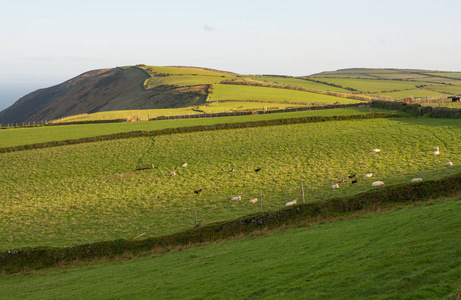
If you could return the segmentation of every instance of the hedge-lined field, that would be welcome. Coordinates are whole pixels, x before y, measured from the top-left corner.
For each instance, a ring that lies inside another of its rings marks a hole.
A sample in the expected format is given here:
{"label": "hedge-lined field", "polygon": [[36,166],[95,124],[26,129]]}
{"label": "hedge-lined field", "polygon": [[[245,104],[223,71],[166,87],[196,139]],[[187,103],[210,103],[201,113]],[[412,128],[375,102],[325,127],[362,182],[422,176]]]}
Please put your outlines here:
{"label": "hedge-lined field", "polygon": [[97,298],[176,299],[193,298],[312,299],[318,298],[331,299],[387,298],[432,299],[457,299],[455,295],[461,274],[460,236],[461,219],[459,215],[461,204],[460,198],[450,198],[392,211],[388,210],[335,222],[324,222],[303,228],[273,232],[269,235],[252,237],[217,243],[129,260],[99,263],[89,266],[74,266],[30,273],[26,276],[22,274],[5,275],[0,278],[1,299],[56,299]]}
{"label": "hedge-lined field", "polygon": [[294,102],[300,102],[308,104],[315,103],[323,103],[332,104],[337,102],[343,104],[358,103],[361,101],[332,96],[301,91],[275,88],[252,86],[221,84],[216,84],[214,88],[213,94],[210,96],[209,101],[229,100],[250,100],[277,101],[275,102],[286,101],[287,103]]}
{"label": "hedge-lined field", "polygon": [[[319,116],[348,116],[357,114],[365,114],[370,112],[369,108],[358,108],[349,108],[318,110],[271,114],[264,114],[226,117],[213,118],[193,119],[160,120],[149,122],[134,122],[112,123],[88,124],[37,127],[0,130],[0,148],[39,143],[91,137],[133,131],[145,131],[160,130],[168,128],[172,128],[210,125],[248,122],[268,120],[300,118],[304,117]],[[219,107],[239,107],[240,102],[226,102],[224,103],[215,103]],[[389,112],[389,110],[374,108],[370,111],[374,113],[385,112]],[[248,104],[259,106],[263,103],[253,102],[248,102]],[[138,111],[141,117],[147,116]],[[201,106],[198,109],[209,109]],[[210,109],[216,105],[212,104]],[[176,112],[172,108],[171,112]],[[280,107],[280,104],[274,104]],[[172,113],[171,116],[177,115]]]}
{"label": "hedge-lined field", "polygon": [[[259,192],[263,191],[264,211],[282,208],[286,202],[296,199],[300,202],[299,184],[303,181],[307,201],[355,194],[370,189],[372,180],[383,180],[388,184],[407,182],[421,172],[430,180],[461,171],[461,125],[458,120],[400,118],[316,123],[188,133],[162,136],[126,139],[0,154],[2,174],[0,209],[3,214],[0,224],[4,229],[0,234],[0,249],[42,245],[61,246],[121,238],[132,238],[142,233],[146,236],[158,236],[194,226],[194,210],[197,209],[199,222],[205,223],[237,217],[260,210],[258,205],[249,205],[248,200],[259,196]],[[356,173],[359,181],[355,184],[345,183],[337,190],[332,191],[331,186],[337,179]],[[134,166],[153,162],[155,169],[135,172]],[[433,146],[440,146],[440,156],[432,156]],[[244,199],[239,202],[230,202],[231,197],[240,195]],[[369,172],[374,172],[374,178],[363,180],[363,175]],[[450,159],[455,165],[450,168],[444,166]],[[381,148],[381,153],[371,153],[373,148]],[[193,191],[202,188],[202,193],[198,195]],[[167,175],[176,170],[177,176]],[[188,168],[180,168],[187,161]],[[261,172],[254,172],[255,168],[262,168]],[[236,172],[227,172],[232,166]]]}
{"label": "hedge-lined field", "polygon": [[277,83],[287,85],[297,86],[306,88],[311,89],[323,91],[332,91],[345,93],[349,93],[351,92],[345,89],[324,84],[303,79],[299,78],[285,78],[281,77],[263,76],[252,76],[253,79],[264,82],[266,81],[270,83]]}

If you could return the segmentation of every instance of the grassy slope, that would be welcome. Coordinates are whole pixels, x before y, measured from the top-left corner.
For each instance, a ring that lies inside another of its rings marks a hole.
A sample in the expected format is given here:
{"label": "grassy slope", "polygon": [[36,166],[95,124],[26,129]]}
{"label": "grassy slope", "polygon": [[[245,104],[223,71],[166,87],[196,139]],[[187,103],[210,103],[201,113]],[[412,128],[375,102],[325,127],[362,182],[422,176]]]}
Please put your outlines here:
{"label": "grassy slope", "polygon": [[[7,147],[38,143],[104,135],[122,132],[136,131],[143,130],[148,131],[182,127],[219,124],[234,123],[253,121],[296,118],[311,116],[325,116],[362,114],[370,112],[370,108],[349,108],[345,109],[335,109],[269,114],[227,117],[196,119],[163,120],[148,122],[132,122],[114,123],[73,125],[41,127],[11,129],[5,130],[0,130],[0,147]],[[210,108],[204,107],[200,107],[200,109],[209,109],[213,113],[213,107],[216,105],[225,109],[242,106],[241,102],[229,102],[210,105]],[[167,109],[160,115],[173,115],[182,114],[190,111],[181,109]],[[125,111],[114,113],[117,118],[126,116]],[[136,115],[146,116],[150,110],[141,115],[141,111],[134,111]],[[372,112],[385,112],[386,110],[372,108]],[[261,103],[249,103],[252,105],[261,106]],[[279,107],[283,107],[286,105],[280,104],[274,104]],[[112,117],[112,113],[106,113]],[[154,110],[154,113],[159,111]]]}
{"label": "grassy slope", "polygon": [[[265,211],[279,209],[287,202],[299,197],[299,183],[304,182],[307,201],[336,196],[352,195],[371,188],[371,181],[383,180],[388,184],[407,182],[421,171],[429,179],[435,179],[461,170],[461,123],[457,120],[418,118],[318,123],[192,133],[151,138],[137,138],[2,154],[0,158],[2,177],[0,209],[3,213],[0,226],[7,229],[0,233],[0,249],[46,244],[59,246],[119,238],[131,238],[142,233],[152,236],[173,232],[193,226],[193,210],[197,209],[200,222],[206,223],[241,216],[259,210],[258,206],[247,205],[249,199],[256,197],[263,191]],[[331,190],[331,185],[338,179],[357,172],[359,184],[346,183],[337,190]],[[142,172],[133,172],[134,165],[154,162],[156,169]],[[439,156],[432,156],[432,149],[436,144],[442,150]],[[243,197],[242,202],[232,203],[230,198],[239,195]],[[362,175],[373,171],[374,178],[365,180]],[[199,188],[204,190],[199,197],[192,192]],[[382,153],[371,153],[372,148],[382,148]],[[455,167],[448,168],[444,165],[451,159]],[[258,167],[264,168],[259,174],[252,171]],[[184,169],[179,166],[187,161],[190,165]],[[167,176],[173,170],[177,172],[178,176]],[[232,166],[237,170],[232,173],[227,172]]]}
{"label": "grassy slope", "polygon": [[258,100],[271,101],[302,102],[307,104],[314,103],[323,103],[332,104],[338,102],[347,104],[360,102],[360,101],[349,99],[300,91],[290,90],[285,89],[250,86],[219,84],[214,86],[214,91],[209,100],[211,101],[228,100]]}
{"label": "grassy slope", "polygon": [[185,115],[209,113],[216,113],[234,111],[249,110],[249,109],[262,111],[265,105],[269,109],[279,109],[289,107],[300,106],[298,105],[279,103],[242,102],[214,102],[192,107],[171,109],[157,109],[135,110],[112,111],[89,114],[79,115],[66,118],[53,123],[63,123],[81,121],[108,120],[121,119],[125,119],[128,117],[139,117],[143,120],[147,120],[148,116],[150,118],[161,116],[172,116]]}
{"label": "grassy slope", "polygon": [[311,89],[325,91],[333,91],[346,93],[350,93],[350,91],[341,88],[335,87],[320,83],[310,81],[297,78],[270,77],[268,76],[252,76],[253,80],[263,81],[261,82],[267,81],[273,83],[277,83],[281,84],[297,86],[306,88]]}
{"label": "grassy slope", "polygon": [[455,293],[461,277],[461,221],[458,212],[461,208],[461,199],[451,198],[417,206],[365,215],[336,222],[313,225],[309,228],[300,228],[282,232],[274,232],[269,235],[224,242],[131,260],[34,272],[29,275],[14,274],[0,277],[0,288],[4,299],[39,299],[127,298],[146,299],[159,298],[166,299],[191,298],[196,299],[215,298],[297,299],[304,298],[341,299],[362,298],[385,299],[402,299],[444,298]]}

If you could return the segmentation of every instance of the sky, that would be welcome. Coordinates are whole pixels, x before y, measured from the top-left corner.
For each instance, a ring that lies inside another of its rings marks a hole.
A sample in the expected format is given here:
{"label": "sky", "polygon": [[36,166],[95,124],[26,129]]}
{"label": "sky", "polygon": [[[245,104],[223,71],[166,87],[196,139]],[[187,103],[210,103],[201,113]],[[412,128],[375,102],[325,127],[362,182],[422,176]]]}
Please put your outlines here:
{"label": "sky", "polygon": [[381,68],[404,68],[455,71],[461,71],[461,0],[385,0],[340,0],[318,1],[300,0],[266,1],[172,0],[164,1],[150,0],[112,1],[100,0],[59,1],[49,0],[0,0],[0,111],[24,95],[35,90],[55,85],[90,70],[137,64],[164,66],[173,65],[207,67],[244,74],[272,74],[297,76],[354,67]]}

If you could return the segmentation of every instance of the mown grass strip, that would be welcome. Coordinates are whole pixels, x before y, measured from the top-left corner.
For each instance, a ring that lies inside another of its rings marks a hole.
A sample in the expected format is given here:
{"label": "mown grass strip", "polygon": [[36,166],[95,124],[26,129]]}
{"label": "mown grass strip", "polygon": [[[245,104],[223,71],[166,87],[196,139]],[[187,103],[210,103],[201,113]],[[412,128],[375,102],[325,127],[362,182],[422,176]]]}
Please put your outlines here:
{"label": "mown grass strip", "polygon": [[166,249],[180,245],[189,245],[220,240],[250,233],[263,228],[275,228],[281,226],[303,222],[320,217],[325,218],[362,210],[368,208],[385,204],[408,203],[444,197],[452,197],[461,193],[461,172],[438,180],[381,187],[348,198],[337,198],[294,206],[283,210],[267,213],[257,213],[231,221],[219,222],[170,235],[142,240],[128,240],[122,239],[111,241],[99,242],[63,248],[47,248],[43,247],[16,249],[0,253],[0,266],[3,273],[13,273],[28,269],[39,269],[65,263],[70,263],[74,261],[90,261],[95,259],[110,258],[129,253],[134,255],[157,249]]}
{"label": "mown grass strip", "polygon": [[244,128],[284,125],[289,124],[295,124],[321,122],[331,121],[356,120],[382,118],[400,117],[400,115],[393,113],[376,113],[370,114],[344,116],[333,116],[311,117],[306,117],[287,119],[266,120],[247,122],[221,124],[198,126],[171,128],[151,131],[137,131],[125,132],[108,135],[103,135],[92,137],[49,142],[9,147],[0,148],[0,153],[20,151],[77,144],[111,140],[129,138],[151,136],[156,136],[194,132]]}

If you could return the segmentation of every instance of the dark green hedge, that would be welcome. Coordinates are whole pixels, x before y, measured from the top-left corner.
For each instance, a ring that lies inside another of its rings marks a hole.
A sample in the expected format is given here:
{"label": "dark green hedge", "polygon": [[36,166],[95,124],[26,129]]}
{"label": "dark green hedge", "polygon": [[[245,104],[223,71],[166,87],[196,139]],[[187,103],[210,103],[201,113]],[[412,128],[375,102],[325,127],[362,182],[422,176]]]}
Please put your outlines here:
{"label": "dark green hedge", "polygon": [[153,131],[136,131],[119,133],[115,134],[84,138],[67,140],[24,145],[12,147],[0,148],[0,153],[28,150],[35,149],[69,145],[94,142],[127,138],[150,136],[157,136],[164,135],[185,133],[203,131],[209,131],[231,129],[255,127],[270,126],[289,124],[307,123],[331,121],[366,119],[380,118],[399,117],[398,115],[390,113],[375,113],[373,114],[342,116],[320,117],[308,117],[287,119],[269,120],[247,122],[198,126],[172,128]]}
{"label": "dark green hedge", "polygon": [[431,117],[448,118],[461,118],[461,109],[444,107],[438,107],[422,106],[419,104],[408,104],[404,102],[392,101],[375,100],[370,102],[370,106],[372,107],[388,109],[404,111],[405,112],[410,113],[416,116],[420,116],[427,115]]}
{"label": "dark green hedge", "polygon": [[408,203],[443,197],[455,196],[461,194],[461,173],[445,177],[439,180],[379,187],[355,196],[344,198],[336,198],[293,206],[283,210],[266,213],[259,213],[240,218],[235,220],[215,223],[166,236],[136,240],[126,240],[122,239],[81,245],[63,248],[43,248],[45,247],[16,249],[0,253],[0,267],[3,272],[18,272],[23,270],[44,268],[74,261],[86,262],[97,258],[109,258],[128,253],[133,255],[157,249],[167,249],[171,247],[221,240],[265,228],[275,228],[282,225],[294,224],[318,217],[336,216],[383,204],[396,203]]}

